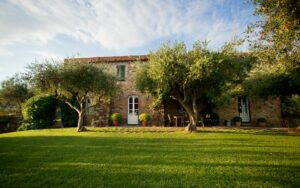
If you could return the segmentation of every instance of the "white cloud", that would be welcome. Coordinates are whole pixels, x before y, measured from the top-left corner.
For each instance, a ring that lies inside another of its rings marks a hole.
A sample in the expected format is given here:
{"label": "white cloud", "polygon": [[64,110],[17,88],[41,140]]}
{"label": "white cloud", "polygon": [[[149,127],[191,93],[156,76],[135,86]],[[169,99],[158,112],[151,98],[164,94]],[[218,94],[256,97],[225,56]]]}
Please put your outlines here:
{"label": "white cloud", "polygon": [[232,38],[234,33],[238,34],[242,31],[241,26],[243,17],[232,21],[216,17],[209,17],[213,11],[219,11],[213,9],[217,1],[202,0],[198,1],[188,1],[183,4],[182,1],[138,0],[140,1],[131,0],[127,1],[115,0],[78,0],[74,1],[64,0],[51,0],[47,1],[41,0],[5,0],[0,3],[0,42],[2,46],[17,43],[29,43],[37,45],[42,45],[46,44],[50,41],[55,40],[57,36],[62,34],[69,36],[86,43],[98,43],[103,47],[110,50],[125,50],[140,47],[152,41],[178,35],[191,36],[196,39],[206,39],[211,40],[213,44],[218,45]]}
{"label": "white cloud", "polygon": [[14,55],[13,52],[10,51],[3,48],[0,48],[0,56],[13,56]]}
{"label": "white cloud", "polygon": [[33,58],[34,56],[36,60],[37,60],[52,59],[50,58],[55,59],[63,59],[63,57],[58,55],[55,53],[50,52],[46,51],[42,51],[36,50],[38,51],[31,51],[28,53],[32,54]]}

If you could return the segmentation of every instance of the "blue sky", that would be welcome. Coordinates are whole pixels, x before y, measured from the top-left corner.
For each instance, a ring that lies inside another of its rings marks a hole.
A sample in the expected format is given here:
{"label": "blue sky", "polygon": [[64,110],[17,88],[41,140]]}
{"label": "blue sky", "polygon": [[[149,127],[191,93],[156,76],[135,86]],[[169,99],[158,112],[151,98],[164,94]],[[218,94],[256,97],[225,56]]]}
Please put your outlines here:
{"label": "blue sky", "polygon": [[183,41],[189,46],[196,40],[209,40],[211,48],[217,49],[230,40],[236,35],[241,36],[246,29],[248,24],[254,22],[256,18],[252,15],[254,7],[243,0],[0,0],[0,82],[18,72],[25,72],[27,64],[47,58],[61,58],[77,56],[81,57],[146,54],[157,49],[162,43],[168,40],[172,41],[176,40]]}

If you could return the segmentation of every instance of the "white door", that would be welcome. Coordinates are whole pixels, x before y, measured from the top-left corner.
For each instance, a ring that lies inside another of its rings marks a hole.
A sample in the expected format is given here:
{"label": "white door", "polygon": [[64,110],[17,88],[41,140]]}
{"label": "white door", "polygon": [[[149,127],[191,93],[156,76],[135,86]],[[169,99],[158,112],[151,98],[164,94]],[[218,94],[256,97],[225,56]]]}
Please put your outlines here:
{"label": "white door", "polygon": [[138,96],[129,96],[128,99],[128,124],[138,124],[138,116],[139,112],[138,105]]}
{"label": "white door", "polygon": [[239,97],[238,100],[239,108],[239,112],[241,119],[242,117],[242,122],[250,122],[250,114],[249,105],[248,98],[244,97]]}

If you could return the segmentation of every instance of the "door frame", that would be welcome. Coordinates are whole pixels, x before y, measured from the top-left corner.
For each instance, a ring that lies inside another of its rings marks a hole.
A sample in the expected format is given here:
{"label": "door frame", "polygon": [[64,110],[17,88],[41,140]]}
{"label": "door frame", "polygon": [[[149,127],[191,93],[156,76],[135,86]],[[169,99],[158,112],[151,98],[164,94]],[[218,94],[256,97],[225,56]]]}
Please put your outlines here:
{"label": "door frame", "polygon": [[245,99],[246,103],[248,104],[246,104],[247,106],[246,107],[248,112],[247,113],[249,117],[249,121],[246,121],[242,120],[243,123],[251,123],[251,113],[249,99],[247,96],[241,96],[243,97],[238,97],[238,111],[240,118],[241,116],[241,111],[242,113],[241,104],[243,99]]}
{"label": "door frame", "polygon": [[[139,97],[136,95],[131,95],[127,97],[127,124],[130,125],[138,125],[139,123],[139,118],[138,120],[139,113]],[[132,110],[135,115],[135,113],[137,110],[137,114],[135,118],[136,118],[136,123],[129,122],[129,117],[130,103],[129,101],[131,97],[132,99]],[[138,101],[137,102],[137,106],[138,108],[136,109],[135,110],[135,105],[136,105],[135,101],[136,97]]]}

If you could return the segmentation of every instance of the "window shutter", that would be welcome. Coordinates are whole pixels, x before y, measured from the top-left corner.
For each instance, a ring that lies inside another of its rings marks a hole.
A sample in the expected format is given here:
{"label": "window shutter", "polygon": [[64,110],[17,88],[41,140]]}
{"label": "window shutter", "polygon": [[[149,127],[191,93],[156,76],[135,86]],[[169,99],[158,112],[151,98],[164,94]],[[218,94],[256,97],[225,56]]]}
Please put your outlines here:
{"label": "window shutter", "polygon": [[125,74],[126,66],[124,65],[117,65],[117,77],[119,81],[124,81],[125,79]]}

